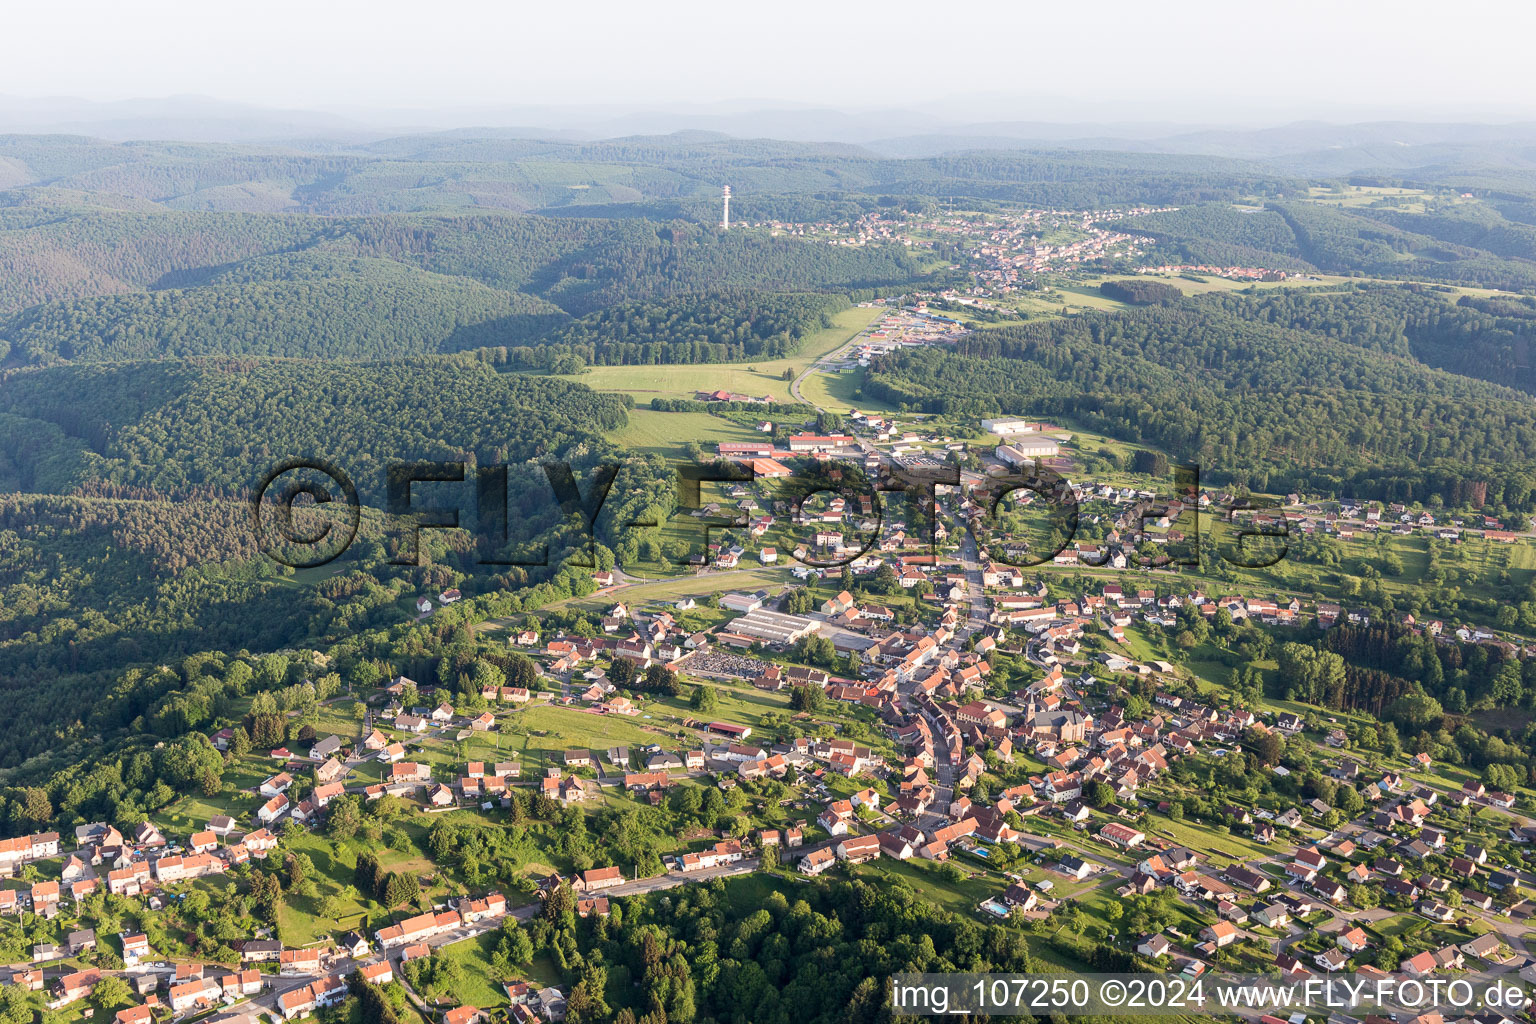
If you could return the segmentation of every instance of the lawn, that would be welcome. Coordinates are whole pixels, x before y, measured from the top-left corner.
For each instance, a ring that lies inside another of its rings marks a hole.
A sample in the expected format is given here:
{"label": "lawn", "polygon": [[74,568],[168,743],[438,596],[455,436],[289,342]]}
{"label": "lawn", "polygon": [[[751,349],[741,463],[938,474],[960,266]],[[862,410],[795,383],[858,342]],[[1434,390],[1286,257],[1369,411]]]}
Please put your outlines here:
{"label": "lawn", "polygon": [[1461,943],[1473,937],[1472,933],[1453,925],[1433,922],[1416,914],[1404,913],[1364,925],[1365,930],[1380,939],[1392,936],[1400,938],[1411,952],[1440,946],[1449,943]]}
{"label": "lawn", "polygon": [[[754,726],[759,724],[763,715],[776,712],[787,713],[790,695],[787,690],[771,693],[748,686],[735,686],[721,680],[706,680],[707,684],[713,687],[717,698],[717,708],[706,715],[711,720]],[[678,697],[660,699],[650,710],[657,713],[667,710],[681,717],[698,717],[699,713],[692,710],[688,703],[693,687],[685,684],[684,693]]]}
{"label": "lawn", "polygon": [[[624,567],[626,573],[637,578],[654,579],[695,578],[698,569],[688,563],[687,558],[694,555],[706,555],[709,543],[724,543],[727,531],[740,528],[732,526],[734,516],[726,514],[714,517],[696,518],[688,512],[678,512],[655,527],[643,527],[641,535],[654,539],[659,546],[656,553],[671,559],[665,563],[658,559],[648,560],[640,558],[629,561]],[[715,485],[706,485],[701,492],[701,501],[722,501],[722,495],[712,493]],[[760,564],[754,551],[745,555],[739,564],[752,566]],[[776,537],[766,535],[760,543],[773,543]]]}
{"label": "lawn", "polygon": [[1179,845],[1206,853],[1216,852],[1227,856],[1236,864],[1274,855],[1270,848],[1229,832],[1189,820],[1176,820],[1157,812],[1149,812],[1143,825],[1148,834],[1161,839],[1170,839]]}
{"label": "lawn", "polygon": [[727,904],[736,912],[750,912],[762,907],[769,896],[776,891],[782,893],[791,904],[799,897],[795,884],[782,876],[767,872],[757,871],[749,874],[734,876],[725,880]]}
{"label": "lawn", "polygon": [[[596,715],[577,706],[535,705],[515,714],[503,726],[502,755],[521,750],[525,757],[524,777],[531,777],[560,753],[570,749],[588,749],[598,755],[615,745],[641,746],[654,743],[670,749],[698,748],[703,741],[696,732],[682,728],[684,719],[699,718],[758,727],[766,713],[789,714],[789,692],[766,693],[747,686],[734,687],[710,680],[717,694],[717,709],[702,716],[687,704],[694,686],[686,684],[680,697],[640,700],[641,715]],[[844,709],[833,707],[824,718],[832,722],[853,718]],[[889,742],[873,737],[870,745],[890,752]],[[492,758],[490,751],[482,753],[471,747],[468,756]],[[724,737],[716,737],[714,742],[724,742]],[[605,762],[605,772],[614,772]]]}
{"label": "lawn", "polygon": [[[1193,935],[1215,920],[1215,916],[1199,904],[1191,901],[1175,900],[1167,907],[1173,918],[1169,923],[1187,934]],[[1124,899],[1115,892],[1113,886],[1101,884],[1084,893],[1078,901],[1087,916],[1095,922],[1109,922],[1109,914],[1107,908],[1112,904],[1119,905],[1124,909]],[[1115,928],[1115,924],[1107,924],[1111,929]]]}
{"label": "lawn", "polygon": [[332,703],[321,705],[317,710],[313,725],[317,737],[322,738],[334,734],[339,736],[345,744],[351,745],[361,739],[364,734],[362,712],[365,707],[362,701],[342,698]]}
{"label": "lawn", "polygon": [[224,790],[211,797],[203,796],[200,791],[190,792],[150,815],[153,823],[178,835],[205,828],[210,818],[224,813],[240,819],[255,811],[264,800],[247,791],[253,789],[262,781],[281,770],[281,763],[261,754],[252,753],[233,759],[223,773]]}

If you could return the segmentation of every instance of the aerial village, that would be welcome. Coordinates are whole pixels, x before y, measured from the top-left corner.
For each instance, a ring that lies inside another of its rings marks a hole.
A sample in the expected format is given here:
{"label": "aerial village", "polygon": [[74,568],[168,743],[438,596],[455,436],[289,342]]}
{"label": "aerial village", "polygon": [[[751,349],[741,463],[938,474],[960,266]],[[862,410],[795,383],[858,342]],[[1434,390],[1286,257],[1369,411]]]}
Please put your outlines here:
{"label": "aerial village", "polygon": [[[1347,602],[1307,601],[1271,590],[1207,592],[1175,572],[1145,571],[1147,551],[1177,547],[1195,514],[1316,537],[1425,536],[1441,543],[1524,544],[1529,525],[1366,502],[1309,503],[1296,494],[1268,511],[1221,512],[1232,494],[1165,496],[1154,487],[1062,482],[1092,534],[1022,569],[1001,554],[1035,555],[1039,542],[987,526],[990,490],[1005,473],[1073,472],[1079,452],[1074,435],[1044,422],[983,420],[988,446],[949,435],[942,423],[850,411],[842,432],[719,444],[718,458],[753,467],[753,481],[726,483],[692,516],[723,519],[685,579],[661,596],[617,570],[598,570],[580,627],[514,622],[490,637],[528,666],[518,685],[488,685],[473,699],[402,675],[325,703],[356,708],[308,732],[301,749],[240,752],[260,772],[201,819],[120,829],[102,821],[0,842],[0,936],[34,938],[0,981],[48,994],[50,1008],[70,1014],[108,977],[126,981],[135,1001],[113,1024],[202,1018],[225,1024],[302,1019],[342,1000],[352,978],[401,991],[448,1024],[562,1019],[564,992],[531,974],[500,985],[495,1006],[425,1004],[406,984],[411,964],[537,916],[567,894],[579,918],[604,918],[625,895],[761,870],[810,877],[833,871],[918,880],[984,920],[1042,929],[1108,928],[1140,966],[1198,977],[1208,971],[1277,971],[1289,978],[1344,972],[1507,970],[1534,979],[1527,896],[1536,821],[1502,782],[1379,740],[1374,721],[1265,700],[1236,667],[1229,688],[1197,674],[1159,637],[1361,622]],[[159,950],[142,928],[97,934],[104,907],[163,910],[262,865],[290,865],[325,836],[338,806],[394,807],[423,820],[464,811],[494,821],[531,799],[563,813],[634,805],[665,812],[714,800],[735,811],[727,827],[685,829],[649,872],[611,862],[529,874],[520,890],[432,891],[368,927],[323,927],[295,942],[266,927],[230,941],[227,964]],[[798,474],[885,473],[955,468],[961,486],[890,497],[883,515],[860,493],[793,502],[783,489]],[[892,312],[867,344],[949,334],[950,326],[916,309]],[[1437,621],[1409,624],[1436,642],[1512,646],[1498,630]],[[750,589],[719,586],[745,567],[768,575]],[[459,598],[449,589],[423,599],[424,615]],[[1043,497],[1027,487],[1006,497],[1018,511]],[[207,737],[226,752],[237,737],[228,727]],[[1215,791],[1249,793],[1243,801],[1214,802]]]}
{"label": "aerial village", "polygon": [[1143,207],[1106,210],[1040,209],[1005,205],[992,211],[945,211],[936,215],[907,214],[894,210],[865,213],[853,221],[801,223],[765,220],[752,225],[779,234],[814,238],[838,246],[858,246],[894,242],[910,248],[966,252],[967,266],[980,286],[997,295],[1007,295],[1041,272],[1070,270],[1108,255],[1132,257],[1147,248],[1146,237],[1112,229],[1115,221],[1160,212],[1165,208]]}

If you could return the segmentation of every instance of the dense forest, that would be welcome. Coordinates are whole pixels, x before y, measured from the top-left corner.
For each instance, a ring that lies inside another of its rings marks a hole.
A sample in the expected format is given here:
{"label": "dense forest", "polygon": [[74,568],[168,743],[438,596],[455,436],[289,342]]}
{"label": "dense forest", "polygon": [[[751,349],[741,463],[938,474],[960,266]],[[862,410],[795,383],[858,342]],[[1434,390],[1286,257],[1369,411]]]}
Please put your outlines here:
{"label": "dense forest", "polygon": [[1149,280],[1127,279],[1104,280],[1100,285],[1100,292],[1107,297],[1131,305],[1167,305],[1183,299],[1183,293],[1176,287],[1165,283]]}
{"label": "dense forest", "polygon": [[213,355],[289,356],[340,359],[380,358],[473,348],[536,337],[570,318],[557,306],[527,294],[497,290],[472,280],[436,275],[384,259],[342,258],[304,253],[262,257],[240,264],[200,287],[133,292],[33,306],[0,323],[0,343],[18,362],[41,363],[63,360],[93,361]]}
{"label": "dense forest", "polygon": [[[1432,755],[1437,761],[1471,766],[1492,784],[1511,789],[1536,778],[1536,761],[1531,752],[1536,729],[1526,723],[1501,737],[1478,729],[1468,716],[1480,712],[1516,712],[1536,706],[1536,664],[1481,644],[1438,643],[1396,624],[1338,627],[1301,641],[1285,642],[1278,647],[1278,694],[1333,710],[1363,710],[1385,723],[1384,727],[1407,737],[1406,749]],[[1526,721],[1512,714],[1510,723]]]}
{"label": "dense forest", "polygon": [[233,213],[191,214],[161,209],[145,212],[53,204],[0,209],[0,313],[9,313],[40,303],[142,289],[159,284],[175,284],[179,274],[312,244],[323,227],[312,218],[296,216],[259,216]]}
{"label": "dense forest", "polygon": [[331,244],[398,260],[436,273],[468,277],[496,287],[531,292],[578,316],[624,302],[723,290],[786,291],[854,290],[908,284],[922,276],[914,258],[900,246],[833,247],[791,237],[775,237],[707,229],[681,222],[611,221],[470,215],[455,217],[375,219],[347,223]]}
{"label": "dense forest", "polygon": [[550,342],[553,354],[579,352],[587,362],[651,362],[663,357],[707,361],[786,354],[853,292],[904,286],[925,276],[915,258],[901,246],[831,247],[800,238],[720,232],[684,222],[526,217],[502,213],[338,219],[218,213],[143,212],[26,206],[0,209],[0,355],[15,364],[222,355],[371,359]]}
{"label": "dense forest", "polygon": [[[29,728],[8,730],[0,743],[0,767],[29,762],[27,777],[70,789],[81,802],[93,796],[55,773],[69,774],[91,744],[99,762],[103,742],[132,749],[148,726],[159,736],[178,737],[209,720],[221,698],[245,693],[238,671],[223,669],[247,651],[270,651],[308,644],[344,653],[343,658],[394,658],[404,672],[436,673],[435,638],[451,633],[468,602],[418,625],[411,602],[423,588],[457,587],[484,602],[484,614],[515,615],[595,588],[583,558],[603,567],[634,558],[655,532],[625,524],[666,521],[676,506],[672,470],[659,456],[637,457],[607,450],[573,466],[582,495],[591,495],[595,459],[620,467],[590,533],[578,517],[562,514],[547,483],[512,492],[514,519],[549,553],[542,565],[486,565],[469,529],[424,532],[420,564],[398,565],[396,525],[365,507],[358,540],[322,579],[295,587],[292,573],[256,552],[245,503],[218,499],[163,501],[35,496],[5,498],[0,507],[0,690]],[[302,682],[309,674],[306,665],[284,659],[269,684]]]}
{"label": "dense forest", "polygon": [[846,295],[744,292],[683,296],[664,301],[626,303],[584,316],[546,334],[538,348],[516,347],[494,360],[520,366],[544,366],[559,356],[575,356],[588,365],[624,365],[670,363],[697,364],[778,358],[796,353],[806,334],[832,325],[831,315],[851,306]]}
{"label": "dense forest", "polygon": [[1203,301],[1240,317],[1302,330],[1382,353],[1411,359],[1458,374],[1484,379],[1536,394],[1536,371],[1532,365],[1532,347],[1536,340],[1536,298],[1514,296],[1494,298],[1471,295],[1456,296],[1434,286],[1358,286],[1341,290],[1291,289],[1209,297]]}
{"label": "dense forest", "polygon": [[1436,496],[1455,504],[1492,502],[1527,512],[1535,507],[1536,404],[1512,389],[1438,371],[1318,333],[1187,302],[1175,307],[1081,317],[980,332],[958,342],[953,353],[927,349],[902,351],[879,359],[864,387],[867,394],[907,408],[951,413],[1060,415],[1113,436],[1154,444],[1201,466],[1210,478],[1262,489],[1412,500]]}
{"label": "dense forest", "polygon": [[[727,885],[718,881],[689,887],[672,899],[623,902],[621,917],[586,928],[558,906],[530,929],[536,947],[561,948],[574,984],[567,1010],[585,1020],[602,1019],[614,1011],[618,1022],[710,1019],[737,1024],[878,1022],[892,1019],[883,979],[900,972],[1025,972],[1035,969],[1026,934],[1015,928],[983,927],[963,917],[934,909],[911,885],[854,881],[811,884],[768,893],[760,901],[729,898]],[[563,928],[575,941],[555,942]],[[1122,953],[1120,968],[1129,967],[1131,956]]]}
{"label": "dense forest", "polygon": [[[318,364],[285,360],[234,359],[73,365],[13,373],[0,392],[0,413],[58,426],[55,456],[74,459],[74,487],[94,493],[158,496],[243,495],[269,466],[289,457],[326,459],[346,469],[370,503],[382,504],[384,465],[391,461],[468,458],[484,464],[581,455],[601,448],[601,433],[621,427],[627,418],[621,399],[561,380],[499,374],[479,361],[458,358],[354,364]],[[8,438],[0,437],[0,451],[12,447]]]}
{"label": "dense forest", "polygon": [[1236,206],[1223,203],[1203,205],[1149,214],[1122,222],[1123,227],[1151,236],[1171,262],[1226,265],[1251,265],[1291,271],[1315,269],[1306,261],[1293,232],[1278,212],[1272,209]]}
{"label": "dense forest", "polygon": [[[671,471],[658,457],[636,458],[607,453],[621,468],[591,534],[560,513],[546,484],[512,496],[523,530],[548,549],[547,565],[483,565],[466,517],[463,531],[423,533],[421,565],[397,565],[393,559],[400,546],[392,523],[365,508],[358,540],[323,579],[295,587],[293,573],[256,554],[246,503],[213,499],[165,501],[26,496],[0,499],[0,691],[26,727],[7,730],[0,742],[0,766],[12,767],[46,753],[46,759],[29,764],[28,777],[44,780],[74,765],[87,749],[100,756],[103,742],[132,745],[148,726],[159,736],[177,737],[209,720],[220,694],[238,696],[240,688],[216,691],[205,675],[230,657],[199,652],[273,651],[308,644],[323,648],[366,642],[379,657],[415,652],[424,664],[401,668],[430,673],[435,664],[423,639],[400,640],[416,618],[410,602],[425,588],[461,587],[467,596],[481,596],[496,614],[514,614],[593,589],[589,570],[570,562],[590,556],[606,567],[619,558],[633,559],[652,531],[624,527],[628,522],[664,522],[674,509]],[[576,465],[578,487],[590,493],[591,466]],[[451,629],[456,616],[434,618],[432,629]],[[309,675],[304,664],[294,665],[292,683]],[[146,667],[182,664],[180,672]]]}

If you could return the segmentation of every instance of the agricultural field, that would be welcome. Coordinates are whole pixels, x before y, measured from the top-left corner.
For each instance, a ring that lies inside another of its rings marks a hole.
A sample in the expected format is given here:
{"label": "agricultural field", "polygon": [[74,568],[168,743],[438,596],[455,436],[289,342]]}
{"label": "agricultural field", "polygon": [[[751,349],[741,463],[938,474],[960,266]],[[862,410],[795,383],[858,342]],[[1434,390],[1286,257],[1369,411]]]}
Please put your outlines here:
{"label": "agricultural field", "polygon": [[671,459],[682,459],[685,445],[695,441],[710,451],[719,442],[746,442],[761,439],[762,435],[736,422],[704,412],[660,412],[642,407],[627,411],[628,425],[608,436],[627,450],[640,454],[658,454]]}
{"label": "agricultural field", "polygon": [[1426,208],[1426,201],[1432,198],[1436,204],[1458,203],[1467,201],[1459,198],[1452,199],[1442,195],[1434,195],[1423,189],[1406,187],[1336,184],[1332,185],[1312,185],[1307,189],[1306,201],[1342,208],[1353,208],[1388,205],[1403,212],[1422,213]]}

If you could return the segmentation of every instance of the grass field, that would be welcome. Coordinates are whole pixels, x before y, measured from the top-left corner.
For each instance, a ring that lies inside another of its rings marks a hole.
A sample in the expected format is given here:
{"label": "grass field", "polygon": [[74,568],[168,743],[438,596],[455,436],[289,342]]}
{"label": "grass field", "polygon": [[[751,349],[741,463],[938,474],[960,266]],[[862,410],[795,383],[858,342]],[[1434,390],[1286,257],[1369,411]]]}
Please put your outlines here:
{"label": "grass field", "polygon": [[359,740],[365,735],[363,728],[363,713],[364,706],[361,701],[342,698],[335,703],[320,706],[313,722],[317,737],[323,737],[333,734],[340,736],[345,743],[350,744]]}
{"label": "grass field", "polygon": [[519,742],[523,743],[526,774],[541,761],[548,761],[563,750],[584,749],[600,753],[615,745],[642,745],[652,743],[665,743],[672,737],[646,727],[649,723],[639,717],[598,715],[573,707],[546,706],[532,706],[513,717],[505,728],[502,743],[503,749],[515,749]]}
{"label": "grass field", "polygon": [[491,967],[491,956],[500,940],[500,931],[492,931],[481,935],[439,947],[435,953],[439,957],[457,962],[461,967],[459,988],[453,994],[460,1005],[470,1005],[481,1008],[499,1007],[508,1002],[502,985],[493,980],[494,974]]}
{"label": "grass field", "polygon": [[[1423,212],[1430,194],[1421,189],[1384,186],[1339,185],[1335,186],[1310,186],[1306,201],[1342,208],[1371,206],[1389,202],[1394,208],[1407,212]],[[1437,201],[1443,203],[1449,202],[1460,203],[1461,199],[1450,200],[1438,196]]]}
{"label": "grass field", "polygon": [[806,338],[799,352],[787,358],[762,360],[746,364],[599,366],[569,378],[597,390],[630,393],[642,406],[655,396],[691,398],[696,391],[722,389],[760,396],[769,394],[778,402],[790,401],[789,382],[782,377],[786,369],[796,374],[818,359],[853,339],[882,313],[880,309],[855,307],[835,315],[833,327],[822,330]]}
{"label": "grass field", "polygon": [[621,600],[632,606],[642,602],[671,601],[686,596],[706,596],[717,591],[723,593],[739,590],[768,589],[771,593],[790,578],[787,568],[760,568],[688,576],[676,579],[627,586],[606,594],[570,600],[566,604],[588,610],[605,610]]}
{"label": "grass field", "polygon": [[683,446],[695,440],[710,449],[719,442],[741,442],[762,440],[762,435],[733,421],[702,412],[657,412],[645,407],[628,411],[629,425],[610,436],[614,441],[629,450],[644,454],[659,454],[669,458],[681,458]]}
{"label": "grass field", "polygon": [[806,377],[800,388],[802,396],[809,403],[832,412],[845,413],[851,408],[874,413],[889,414],[897,412],[896,407],[857,394],[867,372],[863,369],[855,369],[837,373],[814,372]]}
{"label": "grass field", "polygon": [[[335,936],[348,929],[357,928],[370,932],[390,920],[390,915],[375,904],[365,904],[347,896],[356,864],[357,848],[355,843],[332,843],[313,833],[299,831],[285,841],[290,852],[309,855],[316,868],[319,893],[316,897],[290,896],[281,907],[279,914],[279,932],[286,945],[302,946]],[[403,852],[384,847],[373,851],[388,870],[409,872],[420,876],[437,874],[436,868],[414,848]],[[419,841],[426,829],[421,819],[403,818],[394,822]],[[320,898],[326,895],[334,896],[340,905],[334,918],[319,914]],[[423,886],[423,893],[431,900],[446,894],[447,888],[440,884],[435,886]]]}
{"label": "grass field", "polygon": [[1058,285],[1055,290],[1063,296],[1065,305],[1088,309],[1119,310],[1128,308],[1127,304],[1107,297],[1100,292],[1097,280],[1078,284]]}
{"label": "grass field", "polygon": [[1154,811],[1148,813],[1142,827],[1161,838],[1170,838],[1178,844],[1210,854],[1221,854],[1235,863],[1240,863],[1273,855],[1271,849],[1241,836],[1196,822],[1175,819]]}
{"label": "grass field", "polygon": [[857,877],[868,878],[901,879],[911,886],[923,900],[934,903],[950,911],[975,919],[978,903],[997,892],[999,888],[996,879],[986,880],[987,873],[968,864],[959,864],[967,875],[958,882],[952,882],[942,876],[940,865],[936,862],[918,859],[899,861],[888,858],[881,858],[870,863],[856,867],[850,873]]}
{"label": "grass field", "polygon": [[[754,727],[758,726],[764,714],[788,712],[790,696],[788,690],[770,693],[748,686],[734,686],[714,681],[708,681],[716,693],[718,703],[716,709],[708,714],[709,719]],[[688,685],[681,696],[662,698],[655,706],[656,710],[666,709],[679,718],[692,717],[698,714],[691,709],[688,702],[693,687]]]}

